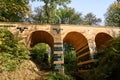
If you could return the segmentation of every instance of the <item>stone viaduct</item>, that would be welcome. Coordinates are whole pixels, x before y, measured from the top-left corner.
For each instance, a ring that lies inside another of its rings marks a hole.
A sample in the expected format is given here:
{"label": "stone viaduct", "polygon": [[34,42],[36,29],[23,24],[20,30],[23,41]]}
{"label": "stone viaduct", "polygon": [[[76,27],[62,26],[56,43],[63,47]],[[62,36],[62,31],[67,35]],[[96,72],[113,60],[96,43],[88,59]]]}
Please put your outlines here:
{"label": "stone viaduct", "polygon": [[38,43],[45,43],[49,45],[51,49],[53,67],[55,71],[62,73],[64,73],[64,58],[63,47],[63,43],[66,42],[71,44],[74,46],[76,53],[76,58],[77,56],[78,65],[77,63],[79,69],[78,70],[79,73],[85,72],[91,69],[94,65],[95,57],[96,53],[95,52],[103,46],[106,42],[114,37],[118,36],[120,33],[120,28],[116,27],[115,28],[113,27],[92,26],[78,25],[46,25],[29,24],[21,23],[12,23],[0,22],[0,27],[5,27],[9,30],[14,34],[20,34],[18,35],[22,37],[22,42],[24,42],[28,48],[31,48]]}

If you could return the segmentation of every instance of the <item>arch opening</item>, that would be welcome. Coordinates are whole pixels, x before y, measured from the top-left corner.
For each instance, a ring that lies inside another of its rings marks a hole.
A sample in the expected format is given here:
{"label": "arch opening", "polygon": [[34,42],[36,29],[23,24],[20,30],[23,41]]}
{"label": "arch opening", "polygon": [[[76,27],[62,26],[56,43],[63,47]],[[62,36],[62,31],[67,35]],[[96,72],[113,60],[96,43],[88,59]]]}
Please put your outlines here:
{"label": "arch opening", "polygon": [[35,64],[36,64],[39,69],[40,67],[40,70],[51,70],[51,51],[49,45],[44,43],[38,43],[38,44],[34,46],[31,50],[31,55],[30,53],[31,59]]}
{"label": "arch opening", "polygon": [[52,44],[54,44],[54,40],[52,35],[49,33],[45,31],[36,31],[32,33],[30,38],[31,38],[30,48],[31,47],[32,47],[38,43],[44,43],[48,44],[52,49],[54,45]]}
{"label": "arch opening", "polygon": [[91,69],[93,67],[91,66],[93,63],[93,61],[91,61],[90,50],[89,49],[88,42],[84,35],[78,32],[69,32],[64,38],[63,42],[65,43],[69,43],[69,44],[73,45],[76,55],[77,61],[77,72],[81,73],[84,72],[85,72]]}
{"label": "arch opening", "polygon": [[101,49],[108,44],[111,39],[113,39],[109,34],[101,32],[102,33],[98,33],[95,38],[95,41],[97,50]]}
{"label": "arch opening", "polygon": [[[36,31],[32,33],[30,38],[31,42],[30,40],[31,53],[32,59],[40,68],[41,66],[41,64],[39,63],[42,63],[42,67],[43,65],[44,63],[46,66],[47,68],[49,65],[49,69],[51,69],[52,62],[52,58],[54,47],[54,41],[53,36],[49,33],[45,31]],[[38,60],[36,61],[33,59],[37,58]],[[40,61],[39,59],[40,59],[43,58],[45,59],[42,59],[41,62]],[[45,66],[43,67],[41,68],[45,68],[46,70]],[[43,53],[45,54],[42,54]]]}

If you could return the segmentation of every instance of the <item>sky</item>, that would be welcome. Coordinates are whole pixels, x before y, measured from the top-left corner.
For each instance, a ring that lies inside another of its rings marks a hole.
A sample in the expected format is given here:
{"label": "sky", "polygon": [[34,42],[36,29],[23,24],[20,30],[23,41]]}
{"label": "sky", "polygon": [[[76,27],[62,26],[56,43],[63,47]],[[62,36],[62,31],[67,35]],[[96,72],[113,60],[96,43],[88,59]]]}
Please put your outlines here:
{"label": "sky", "polygon": [[[104,25],[104,16],[107,11],[107,10],[110,5],[111,4],[115,1],[117,0],[71,0],[71,3],[67,6],[74,8],[75,8],[76,12],[79,12],[83,14],[83,15],[87,15],[86,14],[91,12],[96,15],[97,18],[101,18],[102,20],[101,26],[102,25]],[[42,6],[44,4],[42,3],[34,2],[29,4],[32,6],[32,10],[34,10],[34,8],[38,6]]]}

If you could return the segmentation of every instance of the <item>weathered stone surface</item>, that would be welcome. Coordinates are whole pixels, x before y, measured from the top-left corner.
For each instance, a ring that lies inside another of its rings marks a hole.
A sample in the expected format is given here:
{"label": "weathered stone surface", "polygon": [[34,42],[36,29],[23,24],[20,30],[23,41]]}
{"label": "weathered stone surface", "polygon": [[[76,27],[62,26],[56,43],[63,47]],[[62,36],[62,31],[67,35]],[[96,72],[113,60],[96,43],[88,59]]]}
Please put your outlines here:
{"label": "weathered stone surface", "polygon": [[[98,49],[99,49],[107,42],[114,37],[116,37],[120,35],[120,28],[116,27],[110,27],[106,26],[106,27],[99,26],[95,26],[79,25],[38,25],[34,24],[16,23],[10,23],[0,22],[0,28],[2,28],[2,26],[7,27],[12,33],[21,37],[23,37],[22,38],[21,42],[25,43],[28,48],[30,48],[37,44],[38,43],[45,43],[49,45],[51,47],[52,55],[54,58],[54,53],[57,54],[62,54],[64,58],[64,56],[63,51],[62,46],[63,48],[63,43],[65,42],[69,43],[73,45],[77,54],[78,61],[78,65],[82,63],[85,65],[91,63],[91,60],[93,63],[94,56],[97,48]],[[53,63],[58,64],[62,64],[64,63],[64,59],[63,57],[62,60],[55,62],[57,61],[53,61]],[[10,26],[12,27],[9,27]],[[84,59],[85,58],[87,59]],[[84,60],[86,61],[83,61]]]}

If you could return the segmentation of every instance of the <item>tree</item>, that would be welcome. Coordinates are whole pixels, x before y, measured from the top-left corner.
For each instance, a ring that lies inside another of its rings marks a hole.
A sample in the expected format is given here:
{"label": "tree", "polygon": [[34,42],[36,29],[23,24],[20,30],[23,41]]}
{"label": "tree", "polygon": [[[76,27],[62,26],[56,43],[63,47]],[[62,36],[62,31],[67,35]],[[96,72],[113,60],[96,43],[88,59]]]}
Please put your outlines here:
{"label": "tree", "polygon": [[23,18],[28,15],[28,11],[30,10],[29,5],[28,7],[29,0],[0,0],[0,21],[8,21],[17,22],[22,21]]}
{"label": "tree", "polygon": [[105,24],[108,26],[119,26],[120,28],[120,3],[118,2],[113,2],[115,3],[111,4],[107,11],[105,15]]}
{"label": "tree", "polygon": [[120,0],[117,0],[117,2],[120,2]]}
{"label": "tree", "polygon": [[[52,24],[58,24],[56,23],[67,24],[82,24],[82,19],[81,15],[83,14],[76,12],[75,12],[74,8],[66,7],[62,7],[64,8],[59,8],[56,10],[56,14],[59,16],[60,20],[59,22],[58,19],[53,13],[51,16],[51,20],[50,20]],[[35,19],[34,23],[39,23],[44,24],[42,23],[47,23],[46,18],[45,9],[44,11],[43,7],[39,7],[35,8],[36,15],[35,13],[33,16],[34,21]]]}
{"label": "tree", "polygon": [[[48,59],[49,52],[46,50],[48,50],[48,46],[44,43],[40,43],[36,45],[32,48],[31,53],[32,58],[34,62],[40,66],[42,68],[40,69],[45,69],[46,67],[46,69],[51,67],[51,62],[50,61],[52,60]],[[41,66],[41,65],[42,65],[43,66]]]}
{"label": "tree", "polygon": [[64,65],[65,69],[65,73],[69,75],[73,75],[71,76],[75,75],[75,74],[77,71],[77,63],[76,52],[74,51],[72,51],[68,53],[65,53],[64,59],[65,63],[64,61],[65,64]]}
{"label": "tree", "polygon": [[65,41],[63,45],[64,49],[64,53],[69,53],[74,51],[75,50],[73,46],[73,45],[66,42]]}
{"label": "tree", "polygon": [[49,58],[45,56],[47,55],[48,57],[48,54],[46,44],[42,43],[35,45],[32,50],[31,53],[32,56],[33,54],[33,59],[37,59],[35,60],[41,63],[46,59]]}
{"label": "tree", "polygon": [[120,36],[117,38],[113,39],[113,41],[111,41],[109,45],[103,49],[99,51],[98,50],[99,57],[97,61],[98,61],[98,64],[96,68],[94,69],[89,73],[88,72],[87,80],[119,80],[120,78],[120,62],[119,64],[120,58],[120,46],[119,48],[120,44]]}
{"label": "tree", "polygon": [[65,74],[73,76],[76,76],[75,72],[76,73],[78,68],[77,65],[77,60],[76,53],[74,48],[71,44],[67,43],[64,43],[64,64],[65,70]]}
{"label": "tree", "polygon": [[39,7],[35,8],[35,14],[33,14],[33,17],[32,17],[34,21],[34,23],[44,24],[47,23],[46,20],[45,9],[44,11],[43,7]]}
{"label": "tree", "polygon": [[90,13],[89,13],[85,15],[83,19],[84,20],[84,24],[87,25],[97,25],[100,21],[101,23],[101,19],[100,18],[96,18],[96,16],[94,14]]}
{"label": "tree", "polygon": [[82,24],[82,19],[81,15],[83,14],[76,12],[75,12],[74,8],[66,7],[62,8],[59,8],[57,11],[58,16],[60,17],[62,25],[63,24]]}
{"label": "tree", "polygon": [[0,29],[0,72],[6,71],[10,71],[15,70],[18,66],[19,68],[20,63],[24,60],[29,58],[29,55],[28,52],[29,54],[28,49],[22,44],[17,42],[19,41],[17,37],[16,37],[6,29]]}
{"label": "tree", "polygon": [[[46,19],[47,23],[52,23],[51,20],[54,13],[54,16],[58,17],[56,13],[56,9],[58,5],[60,6],[64,6],[69,3],[70,3],[71,0],[37,0],[37,1],[45,2],[44,3],[43,9],[45,10]],[[32,1],[36,1],[36,0],[32,0]]]}

